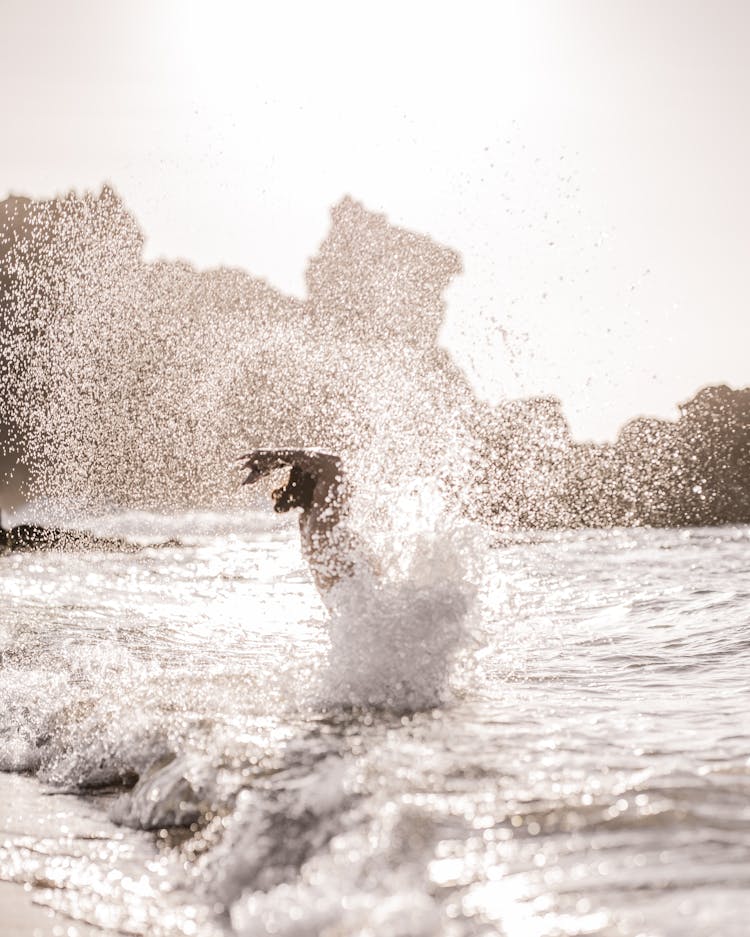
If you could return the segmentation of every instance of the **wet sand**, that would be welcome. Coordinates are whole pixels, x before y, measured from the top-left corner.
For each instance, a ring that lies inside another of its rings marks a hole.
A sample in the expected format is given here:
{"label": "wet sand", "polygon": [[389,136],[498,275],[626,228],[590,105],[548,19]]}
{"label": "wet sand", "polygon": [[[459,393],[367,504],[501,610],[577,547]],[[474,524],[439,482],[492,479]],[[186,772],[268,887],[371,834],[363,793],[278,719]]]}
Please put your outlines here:
{"label": "wet sand", "polygon": [[5,937],[54,937],[55,925],[62,926],[66,921],[50,911],[33,903],[33,892],[24,890],[22,885],[4,882],[0,882],[0,918],[2,922],[2,932]]}
{"label": "wet sand", "polygon": [[33,867],[29,866],[25,875],[21,856],[41,843],[45,851],[54,843],[70,836],[69,819],[71,798],[65,795],[49,793],[33,778],[17,775],[0,773],[0,932],[3,937],[104,937],[105,931],[87,924],[75,921],[35,902],[35,896],[41,896],[43,889],[35,881]]}

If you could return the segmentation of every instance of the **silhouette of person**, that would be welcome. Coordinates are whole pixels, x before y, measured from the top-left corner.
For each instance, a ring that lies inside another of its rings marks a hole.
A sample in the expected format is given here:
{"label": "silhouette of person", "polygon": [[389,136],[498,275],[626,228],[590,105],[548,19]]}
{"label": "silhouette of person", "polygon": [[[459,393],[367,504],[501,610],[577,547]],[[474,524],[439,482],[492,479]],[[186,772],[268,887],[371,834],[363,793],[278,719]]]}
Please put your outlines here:
{"label": "silhouette of person", "polygon": [[249,473],[242,484],[253,484],[278,469],[290,466],[290,472],[285,485],[272,491],[274,510],[281,514],[300,507],[299,525],[302,551],[309,565],[318,589],[324,594],[345,576],[352,575],[358,558],[363,553],[358,539],[342,522],[348,514],[347,486],[341,459],[333,453],[318,449],[257,449],[241,457]]}

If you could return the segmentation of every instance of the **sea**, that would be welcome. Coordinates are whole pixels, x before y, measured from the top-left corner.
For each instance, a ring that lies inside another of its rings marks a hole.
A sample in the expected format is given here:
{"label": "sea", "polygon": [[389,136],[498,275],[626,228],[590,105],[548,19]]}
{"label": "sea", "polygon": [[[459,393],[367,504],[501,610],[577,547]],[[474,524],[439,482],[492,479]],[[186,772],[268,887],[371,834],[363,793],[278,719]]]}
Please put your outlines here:
{"label": "sea", "polygon": [[222,513],[113,513],[86,520],[98,535],[123,537],[138,550],[18,552],[0,557],[0,764],[9,820],[0,834],[0,880],[24,884],[36,903],[54,909],[60,920],[114,934],[261,937],[573,937],[746,937],[750,932],[750,527],[490,533],[456,522],[433,522],[395,537],[380,575],[346,580],[322,600],[301,555],[295,519],[253,510]]}

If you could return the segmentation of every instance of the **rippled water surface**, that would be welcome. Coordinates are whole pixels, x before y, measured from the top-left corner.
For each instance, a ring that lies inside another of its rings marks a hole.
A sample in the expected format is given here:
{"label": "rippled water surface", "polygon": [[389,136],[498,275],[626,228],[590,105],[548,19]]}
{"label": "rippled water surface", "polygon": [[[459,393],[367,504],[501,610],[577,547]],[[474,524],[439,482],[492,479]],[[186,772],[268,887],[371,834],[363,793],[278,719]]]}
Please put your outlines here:
{"label": "rippled water surface", "polygon": [[[521,536],[483,547],[482,563],[465,564],[460,554],[480,547],[443,531],[416,544],[410,563],[387,588],[360,584],[325,608],[301,561],[295,527],[253,514],[237,518],[203,515],[160,518],[157,529],[181,544],[126,553],[16,554],[0,558],[0,767],[38,776],[5,791],[21,799],[0,844],[0,878],[35,884],[35,898],[72,917],[130,933],[422,937],[504,934],[513,937],[585,934],[745,937],[750,917],[750,533],[748,528],[590,532]],[[134,515],[99,521],[99,531],[153,541],[154,518]]]}

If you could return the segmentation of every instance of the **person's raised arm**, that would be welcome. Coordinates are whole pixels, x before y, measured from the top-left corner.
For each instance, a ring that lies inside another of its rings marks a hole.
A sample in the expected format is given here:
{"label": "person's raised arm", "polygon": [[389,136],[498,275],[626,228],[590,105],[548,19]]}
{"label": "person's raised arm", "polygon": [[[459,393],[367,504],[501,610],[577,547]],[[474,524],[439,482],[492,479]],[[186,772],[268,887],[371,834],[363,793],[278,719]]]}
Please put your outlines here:
{"label": "person's raised arm", "polygon": [[330,489],[338,485],[343,479],[343,469],[340,457],[333,453],[317,449],[265,448],[252,451],[241,457],[244,462],[243,466],[249,473],[242,484],[252,484],[279,468],[286,466],[295,467],[321,481],[326,488]]}

